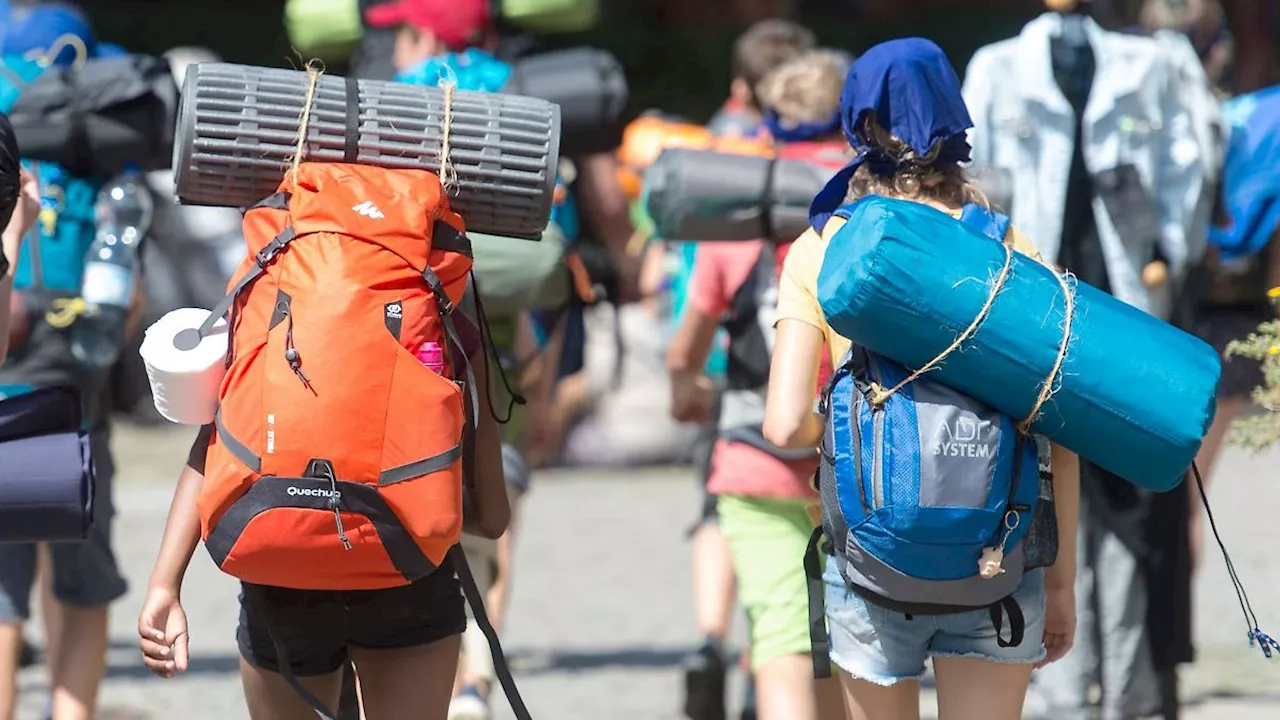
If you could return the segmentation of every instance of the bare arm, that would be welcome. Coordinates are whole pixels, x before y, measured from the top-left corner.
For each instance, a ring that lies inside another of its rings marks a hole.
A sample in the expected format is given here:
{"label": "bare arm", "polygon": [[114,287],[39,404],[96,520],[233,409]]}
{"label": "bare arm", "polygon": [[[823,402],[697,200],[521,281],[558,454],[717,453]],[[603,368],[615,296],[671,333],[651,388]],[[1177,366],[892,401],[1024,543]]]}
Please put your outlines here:
{"label": "bare arm", "polygon": [[771,443],[779,447],[790,449],[812,448],[820,442],[824,428],[824,420],[814,410],[815,394],[821,355],[824,350],[824,335],[818,328],[799,320],[785,318],[778,321],[769,380],[764,423],[764,436]]}
{"label": "bare arm", "polygon": [[1055,509],[1059,541],[1056,562],[1046,570],[1046,590],[1073,591],[1076,577],[1080,490],[1080,461],[1076,454],[1055,444],[1052,448],[1052,460]]}
{"label": "bare arm", "polygon": [[667,365],[671,378],[671,411],[674,418],[683,421],[705,421],[710,412],[712,388],[702,372],[711,351],[719,323],[717,318],[711,317],[692,307],[687,307],[667,353]]}
{"label": "bare arm", "polygon": [[[187,465],[178,479],[162,539],[160,550],[149,581],[149,588],[169,591],[176,597],[180,595],[181,585],[192,556],[200,540],[200,522],[197,503],[204,481],[203,473]],[[206,436],[202,433],[197,442],[207,442]]]}
{"label": "bare arm", "polygon": [[[474,455],[471,464],[474,474],[476,493],[476,511],[464,528],[469,533],[494,540],[502,535],[510,523],[511,511],[502,464],[501,439],[498,424],[489,407],[487,397],[482,397],[478,409],[478,426],[475,430]],[[489,361],[482,348],[472,359],[475,380],[482,392],[492,396],[495,390],[491,384]]]}

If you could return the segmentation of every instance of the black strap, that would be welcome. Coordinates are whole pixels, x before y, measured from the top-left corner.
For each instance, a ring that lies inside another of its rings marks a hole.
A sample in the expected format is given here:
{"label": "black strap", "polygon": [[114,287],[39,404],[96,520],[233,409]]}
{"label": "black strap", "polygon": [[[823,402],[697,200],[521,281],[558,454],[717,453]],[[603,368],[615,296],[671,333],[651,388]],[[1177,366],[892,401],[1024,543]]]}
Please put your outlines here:
{"label": "black strap", "polygon": [[430,248],[458,253],[473,258],[473,251],[471,242],[465,234],[444,220],[437,220],[433,228]]}
{"label": "black strap", "polygon": [[775,197],[775,174],[777,170],[777,159],[775,158],[769,161],[761,202],[761,221],[764,239],[768,242],[776,241],[775,234],[775,225],[773,215],[773,208]]}
{"label": "black strap", "polygon": [[346,99],[345,118],[346,125],[344,137],[344,149],[343,162],[348,163],[355,163],[358,158],[360,131],[360,123],[359,90],[357,78],[348,76],[345,80]]}
{"label": "black strap", "polygon": [[[1022,611],[1018,603],[1011,595],[988,607],[991,620],[995,629],[997,642],[1000,648],[1018,647],[1023,641],[1025,632],[1025,619]],[[1005,614],[1009,619],[1010,640],[1006,641],[1002,636]]]}
{"label": "black strap", "polygon": [[243,582],[242,587],[251,612],[257,613],[275,649],[278,671],[289,685],[313,710],[320,720],[336,720],[335,715],[331,714],[320,699],[301,684],[291,667],[286,649],[283,643],[272,629],[271,619],[267,614],[265,609],[268,605],[260,586]]}
{"label": "black strap", "polygon": [[451,348],[456,348],[460,357],[453,357],[452,349],[450,351],[453,368],[456,374],[459,367],[464,368],[465,380],[470,392],[472,404],[472,427],[478,427],[479,409],[479,399],[473,367],[463,348],[452,314],[456,307],[446,291],[442,282],[431,267],[427,266],[422,272],[422,276],[436,299],[438,313]]}
{"label": "black strap", "polygon": [[217,322],[231,310],[239,294],[264,273],[267,265],[296,238],[296,229],[291,225],[285,228],[255,255],[256,264],[245,273],[232,289],[217,305],[199,329],[199,334],[203,338],[209,334]]}
{"label": "black strap", "polygon": [[473,618],[488,642],[496,675],[517,720],[531,720],[531,716],[521,697],[505,658],[499,639],[487,615],[481,595],[460,545],[455,545],[447,553],[459,580],[465,597],[472,610]]}
{"label": "black strap", "polygon": [[812,662],[815,679],[831,678],[832,672],[830,657],[830,639],[825,616],[825,589],[822,577],[822,554],[821,546],[824,530],[820,526],[813,531],[803,560],[806,577],[808,597],[808,615]]}
{"label": "black strap", "polygon": [[279,191],[260,200],[252,205],[240,208],[241,215],[243,215],[253,210],[262,208],[288,211],[291,198],[291,193],[288,191]]}

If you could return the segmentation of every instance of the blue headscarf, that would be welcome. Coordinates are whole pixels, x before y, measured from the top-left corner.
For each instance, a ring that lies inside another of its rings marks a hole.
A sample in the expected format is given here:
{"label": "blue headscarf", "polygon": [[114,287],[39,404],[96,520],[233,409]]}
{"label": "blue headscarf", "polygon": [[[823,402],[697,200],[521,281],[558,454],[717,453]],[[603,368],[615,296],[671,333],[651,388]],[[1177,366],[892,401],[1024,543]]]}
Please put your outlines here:
{"label": "blue headscarf", "polygon": [[927,157],[934,163],[964,162],[969,160],[971,149],[964,133],[974,125],[962,98],[959,79],[943,51],[932,42],[918,37],[886,42],[871,48],[852,65],[841,95],[841,125],[847,140],[857,156],[832,178],[812,202],[809,214],[812,227],[820,231],[835,211],[843,204],[855,171],[865,163],[875,175],[889,176],[899,169],[899,164],[879,150],[868,145],[860,127],[868,113],[874,113],[879,124],[892,135],[906,142],[918,156]]}
{"label": "blue headscarf", "polygon": [[763,119],[764,125],[774,140],[785,143],[808,142],[828,135],[841,128],[842,116],[839,110],[826,120],[814,123],[802,123],[794,125],[784,125],[780,117],[776,111],[771,109],[764,112]]}

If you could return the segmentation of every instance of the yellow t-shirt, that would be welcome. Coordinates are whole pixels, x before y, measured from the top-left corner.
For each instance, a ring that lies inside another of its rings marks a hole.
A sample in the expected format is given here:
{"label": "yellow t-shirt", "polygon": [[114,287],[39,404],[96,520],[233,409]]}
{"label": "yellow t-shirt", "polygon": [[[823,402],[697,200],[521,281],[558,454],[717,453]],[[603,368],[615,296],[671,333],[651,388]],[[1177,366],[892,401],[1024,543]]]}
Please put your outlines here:
{"label": "yellow t-shirt", "polygon": [[[823,331],[833,367],[837,367],[850,348],[851,341],[835,333],[826,321],[817,297],[817,280],[829,241],[846,221],[836,216],[828,222],[821,237],[811,229],[802,234],[789,249],[779,281],[777,317],[775,322],[785,319],[798,320]],[[1011,226],[1004,240],[1015,250],[1040,262],[1040,256],[1033,243],[1023,234]],[[958,219],[960,212],[951,213]]]}

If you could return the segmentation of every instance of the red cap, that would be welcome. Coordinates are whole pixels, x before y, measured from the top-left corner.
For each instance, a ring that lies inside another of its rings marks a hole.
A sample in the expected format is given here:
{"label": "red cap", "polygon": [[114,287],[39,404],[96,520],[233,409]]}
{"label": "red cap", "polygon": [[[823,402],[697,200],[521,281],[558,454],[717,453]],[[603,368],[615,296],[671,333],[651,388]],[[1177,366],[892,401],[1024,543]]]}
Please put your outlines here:
{"label": "red cap", "polygon": [[371,27],[383,28],[407,25],[423,30],[429,30],[450,48],[460,48],[471,44],[479,33],[488,28],[491,20],[489,0],[394,0],[369,7],[365,13],[365,20]]}

